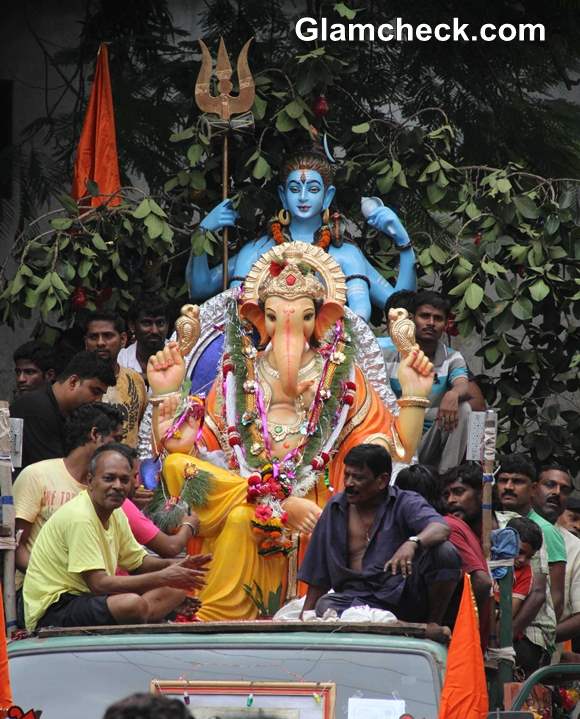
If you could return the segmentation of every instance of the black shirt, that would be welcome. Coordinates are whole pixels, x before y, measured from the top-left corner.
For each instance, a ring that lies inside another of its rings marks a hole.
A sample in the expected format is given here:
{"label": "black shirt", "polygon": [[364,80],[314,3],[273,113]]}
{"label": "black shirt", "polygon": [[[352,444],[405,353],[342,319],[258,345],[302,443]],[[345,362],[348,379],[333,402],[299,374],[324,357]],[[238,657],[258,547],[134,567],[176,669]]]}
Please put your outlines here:
{"label": "black shirt", "polygon": [[10,406],[10,416],[24,419],[23,432],[22,468],[34,463],[46,459],[64,457],[64,427],[65,417],[61,412],[51,386],[46,386],[45,388],[21,394]]}
{"label": "black shirt", "polygon": [[328,502],[317,522],[309,542],[305,557],[298,574],[299,579],[311,585],[359,596],[372,594],[384,603],[396,605],[403,590],[405,581],[400,573],[394,576],[383,571],[384,565],[410,536],[418,534],[431,522],[445,523],[443,519],[424,498],[415,492],[402,490],[394,486],[388,488],[382,505],[378,508],[370,534],[370,541],[362,559],[362,572],[357,572],[349,568],[348,537],[348,503],[344,492],[336,495]]}

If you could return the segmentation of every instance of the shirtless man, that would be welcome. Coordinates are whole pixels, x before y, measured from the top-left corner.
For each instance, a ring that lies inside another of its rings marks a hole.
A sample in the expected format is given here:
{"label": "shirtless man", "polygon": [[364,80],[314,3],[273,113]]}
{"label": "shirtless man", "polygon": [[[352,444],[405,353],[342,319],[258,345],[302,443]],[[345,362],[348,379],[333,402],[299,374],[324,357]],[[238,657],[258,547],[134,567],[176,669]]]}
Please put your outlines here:
{"label": "shirtless man", "polygon": [[460,559],[448,540],[449,529],[442,517],[418,494],[389,486],[391,460],[387,451],[379,445],[363,444],[352,449],[345,457],[345,489],[327,504],[313,532],[299,576],[309,587],[303,611],[314,609],[319,617],[328,609],[334,609],[339,615],[349,607],[365,605],[392,611],[400,620],[441,624],[450,599],[460,577]]}

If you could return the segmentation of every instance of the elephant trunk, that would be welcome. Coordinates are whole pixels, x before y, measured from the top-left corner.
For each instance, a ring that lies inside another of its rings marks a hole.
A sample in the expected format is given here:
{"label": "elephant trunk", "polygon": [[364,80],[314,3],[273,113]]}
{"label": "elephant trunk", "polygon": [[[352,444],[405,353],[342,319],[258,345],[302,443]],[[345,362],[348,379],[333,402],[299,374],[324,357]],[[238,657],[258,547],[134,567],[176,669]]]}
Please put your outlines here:
{"label": "elephant trunk", "polygon": [[285,327],[283,332],[277,333],[272,339],[272,351],[280,377],[281,386],[285,394],[289,397],[295,398],[298,394],[298,375],[301,363],[305,340],[302,325],[294,328],[290,325]]}

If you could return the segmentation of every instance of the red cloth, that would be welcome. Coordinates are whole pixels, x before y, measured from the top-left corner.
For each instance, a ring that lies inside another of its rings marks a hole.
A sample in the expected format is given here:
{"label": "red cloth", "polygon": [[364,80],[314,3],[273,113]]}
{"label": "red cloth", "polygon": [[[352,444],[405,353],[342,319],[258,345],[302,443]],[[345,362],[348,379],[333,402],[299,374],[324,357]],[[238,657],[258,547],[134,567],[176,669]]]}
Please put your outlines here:
{"label": "red cloth", "polygon": [[488,573],[487,564],[479,540],[475,534],[463,520],[448,514],[444,518],[451,531],[449,539],[456,549],[461,558],[463,571],[470,574],[477,570]]}
{"label": "red cloth", "polygon": [[440,703],[439,719],[485,719],[488,712],[488,698],[482,651],[479,640],[479,630],[469,574],[465,573],[462,598],[448,653],[445,678]]}
{"label": "red cloth", "polygon": [[[87,195],[87,181],[92,180],[98,184],[100,195],[111,195],[119,190],[121,186],[117,150],[113,103],[108,61],[108,47],[103,43],[99,48],[93,85],[91,91],[76,155],[71,194],[77,200]],[[86,199],[87,206],[97,207],[104,203],[117,206],[121,200],[118,196],[110,200],[99,196]]]}
{"label": "red cloth", "polygon": [[[523,600],[531,593],[533,582],[533,573],[530,565],[529,564],[519,568],[514,568],[513,581],[513,586],[512,595]],[[499,603],[500,596],[498,584],[494,581],[494,597],[497,603]]]}

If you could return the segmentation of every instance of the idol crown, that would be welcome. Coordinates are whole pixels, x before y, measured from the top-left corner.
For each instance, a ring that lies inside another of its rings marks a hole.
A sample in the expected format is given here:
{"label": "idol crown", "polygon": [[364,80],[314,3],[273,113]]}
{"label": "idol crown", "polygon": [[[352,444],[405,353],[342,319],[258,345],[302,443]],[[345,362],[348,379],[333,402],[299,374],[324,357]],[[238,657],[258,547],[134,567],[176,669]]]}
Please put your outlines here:
{"label": "idol crown", "polygon": [[321,300],[325,298],[325,290],[324,286],[303,260],[302,252],[291,245],[283,252],[283,263],[271,262],[270,271],[260,285],[258,291],[258,297],[264,303],[268,297],[276,296],[291,300],[301,297],[308,297],[314,300]]}

